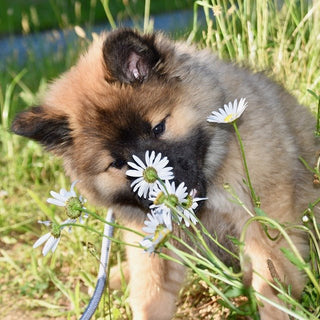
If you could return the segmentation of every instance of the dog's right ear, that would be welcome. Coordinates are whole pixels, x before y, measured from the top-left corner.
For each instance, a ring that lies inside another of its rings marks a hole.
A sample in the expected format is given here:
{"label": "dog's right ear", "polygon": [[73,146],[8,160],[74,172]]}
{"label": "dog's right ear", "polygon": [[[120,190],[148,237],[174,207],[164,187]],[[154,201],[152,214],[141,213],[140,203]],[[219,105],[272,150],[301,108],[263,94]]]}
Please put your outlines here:
{"label": "dog's right ear", "polygon": [[36,106],[17,114],[11,126],[11,131],[17,134],[37,141],[43,145],[48,150],[53,151],[57,154],[63,154],[66,148],[72,144],[72,140],[71,131],[67,114],[54,112],[51,108],[40,106]]}
{"label": "dog's right ear", "polygon": [[119,29],[108,34],[103,46],[103,55],[107,70],[108,75],[106,80],[113,81],[119,81],[122,83],[142,83],[156,73],[155,67],[163,58],[155,45],[155,35],[142,35],[130,29]]}

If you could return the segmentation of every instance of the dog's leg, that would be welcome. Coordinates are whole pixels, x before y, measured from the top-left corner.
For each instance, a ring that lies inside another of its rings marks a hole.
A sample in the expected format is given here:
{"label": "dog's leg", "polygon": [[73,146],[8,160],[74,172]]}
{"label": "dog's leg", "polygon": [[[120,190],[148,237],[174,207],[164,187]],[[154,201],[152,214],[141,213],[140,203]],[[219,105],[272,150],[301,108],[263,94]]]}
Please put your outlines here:
{"label": "dog's leg", "polygon": [[[266,279],[275,284],[274,280],[276,279],[285,285],[291,285],[293,296],[299,297],[303,289],[305,283],[305,279],[300,271],[286,259],[282,252],[281,253],[280,248],[289,246],[283,239],[276,241],[269,240],[261,229],[257,224],[253,224],[249,229],[245,244],[245,251],[251,258],[252,268],[259,274],[253,273],[252,282],[253,288],[269,299],[281,305],[285,304],[277,297],[278,292],[268,284],[264,279]],[[262,320],[288,320],[289,316],[266,302],[263,302],[263,306],[259,307],[260,315]],[[301,234],[298,233],[289,235],[302,253],[308,248]],[[261,278],[258,274],[262,276]]]}
{"label": "dog's leg", "polygon": [[110,289],[115,290],[121,290],[122,288],[123,283],[128,283],[130,278],[129,273],[129,269],[128,264],[125,260],[124,262],[121,262],[121,264],[113,266],[110,271],[109,279],[109,285]]}
{"label": "dog's leg", "polygon": [[[127,259],[129,268],[130,286],[130,303],[132,310],[134,320],[168,320],[172,318],[176,309],[176,302],[178,294],[185,277],[185,268],[180,264],[160,258],[158,255],[145,253],[142,249],[127,246]],[[132,233],[126,232],[124,238],[127,243],[137,244],[142,238]],[[141,227],[136,229],[140,231]],[[164,253],[169,254],[169,252]]]}

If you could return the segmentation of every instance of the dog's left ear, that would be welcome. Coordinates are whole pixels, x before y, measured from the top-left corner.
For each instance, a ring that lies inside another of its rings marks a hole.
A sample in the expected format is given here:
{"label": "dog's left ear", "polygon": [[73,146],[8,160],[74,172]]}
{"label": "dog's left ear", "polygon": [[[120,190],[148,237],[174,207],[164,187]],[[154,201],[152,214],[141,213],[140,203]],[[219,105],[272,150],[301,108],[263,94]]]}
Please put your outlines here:
{"label": "dog's left ear", "polygon": [[118,80],[122,83],[142,83],[156,73],[155,67],[161,60],[161,55],[155,45],[155,35],[142,35],[130,29],[121,29],[108,34],[103,46],[103,55],[107,70],[107,80],[112,81]]}

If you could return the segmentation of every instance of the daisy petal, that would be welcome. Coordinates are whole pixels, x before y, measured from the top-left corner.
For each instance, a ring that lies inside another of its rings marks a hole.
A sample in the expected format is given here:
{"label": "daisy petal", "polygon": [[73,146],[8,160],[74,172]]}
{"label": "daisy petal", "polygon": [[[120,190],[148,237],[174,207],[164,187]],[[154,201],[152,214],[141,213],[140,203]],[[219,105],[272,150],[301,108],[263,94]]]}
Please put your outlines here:
{"label": "daisy petal", "polygon": [[152,151],[149,159],[149,164],[150,162],[149,166],[152,166],[153,162],[154,164],[155,153],[156,152]]}
{"label": "daisy petal", "polygon": [[76,194],[74,190],[75,185],[79,182],[79,180],[75,180],[71,185],[70,191],[75,198],[76,196]]}
{"label": "daisy petal", "polygon": [[[158,153],[155,159],[154,158],[154,163],[159,163],[162,155],[160,154],[162,153]],[[165,160],[168,158],[166,157],[165,157],[161,160]]]}
{"label": "daisy petal", "polygon": [[58,200],[64,203],[67,199],[65,198],[67,197],[63,196],[60,194],[54,191],[50,191],[50,193],[53,197],[53,198]]}
{"label": "daisy petal", "polygon": [[51,250],[55,243],[55,238],[51,235],[44,246],[42,252],[43,256],[46,256],[50,250]]}
{"label": "daisy petal", "polygon": [[52,198],[48,198],[47,201],[48,203],[59,206],[64,207],[65,205],[65,203],[58,200]]}
{"label": "daisy petal", "polygon": [[137,184],[143,180],[143,177],[139,177],[141,178],[136,179],[131,183],[130,187],[132,188]]}
{"label": "daisy petal", "polygon": [[133,177],[141,177],[142,171],[140,172],[137,170],[127,170],[126,173],[126,175]]}
{"label": "daisy petal", "polygon": [[[167,157],[161,158],[161,153],[156,154],[156,152],[147,150],[145,153],[145,164],[141,159],[135,155],[131,155],[136,163],[132,162],[128,162],[128,166],[132,167],[134,169],[127,170],[126,174],[131,177],[137,178],[131,183],[131,188],[133,188],[133,192],[137,192],[139,197],[147,198],[150,195],[148,195],[158,183],[160,182],[153,178],[156,176],[163,180],[168,180],[173,178],[172,167],[165,167],[168,163]],[[150,176],[150,171],[151,173],[151,179]]]}
{"label": "daisy petal", "polygon": [[207,119],[208,122],[225,123],[229,123],[234,121],[239,118],[247,107],[247,103],[245,98],[241,98],[239,102],[238,103],[238,99],[235,99],[232,104],[232,102],[227,103],[229,104],[224,104],[224,108],[219,108],[218,111],[212,111],[212,113]]}
{"label": "daisy petal", "polygon": [[143,169],[139,166],[133,162],[129,162],[127,163],[128,165],[129,166],[139,171],[143,172]]}
{"label": "daisy petal", "polygon": [[67,197],[68,193],[69,193],[66,189],[62,188],[60,191],[60,195],[64,196],[62,197]]}
{"label": "daisy petal", "polygon": [[48,221],[43,221],[39,220],[37,221],[39,224],[43,224],[48,227],[51,225],[51,221],[46,220]]}
{"label": "daisy petal", "polygon": [[134,155],[132,156],[134,160],[138,163],[138,166],[139,164],[141,168],[145,169],[146,167],[144,163],[140,160],[141,159],[136,156]]}
{"label": "daisy petal", "polygon": [[48,240],[51,235],[51,233],[48,233],[42,236],[34,243],[33,248],[37,248],[38,247]]}
{"label": "daisy petal", "polygon": [[145,181],[141,180],[135,185],[134,184],[133,191],[134,192],[135,192],[139,189],[142,188],[143,184],[144,186],[144,182]]}
{"label": "daisy petal", "polygon": [[53,253],[56,249],[58,245],[61,238],[61,237],[57,238],[54,238],[54,240],[55,240],[51,249],[51,250]]}

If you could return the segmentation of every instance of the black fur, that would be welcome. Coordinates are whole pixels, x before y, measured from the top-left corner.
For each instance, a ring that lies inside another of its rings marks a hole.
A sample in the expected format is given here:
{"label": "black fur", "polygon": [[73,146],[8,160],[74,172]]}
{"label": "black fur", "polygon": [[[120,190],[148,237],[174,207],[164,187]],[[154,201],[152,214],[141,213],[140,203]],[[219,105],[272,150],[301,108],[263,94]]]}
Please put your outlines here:
{"label": "black fur", "polygon": [[[160,59],[161,57],[154,44],[155,35],[140,35],[129,29],[121,29],[121,30],[111,33],[106,40],[103,47],[103,54],[106,66],[113,78],[118,80],[122,83],[140,83],[144,81],[154,74],[154,68]],[[133,72],[133,67],[136,68],[136,73]]]}
{"label": "black fur", "polygon": [[163,139],[151,138],[147,140],[140,141],[132,152],[131,154],[136,154],[139,158],[144,159],[145,151],[148,150],[154,150],[156,153],[161,152],[162,156],[167,156],[169,160],[168,166],[174,167],[173,171],[175,178],[176,186],[184,181],[189,191],[194,188],[198,191],[198,196],[203,197],[206,195],[206,180],[203,172],[204,160],[208,145],[207,144],[208,139],[206,139],[205,134],[200,130],[195,130],[182,140],[172,141],[167,141]]}
{"label": "black fur", "polygon": [[15,118],[12,124],[11,129],[13,133],[38,141],[47,148],[45,149],[51,150],[60,147],[69,147],[72,143],[71,130],[69,126],[68,116],[64,115],[56,115],[49,117],[45,110],[45,108],[41,106],[36,106],[26,111],[19,113]]}

